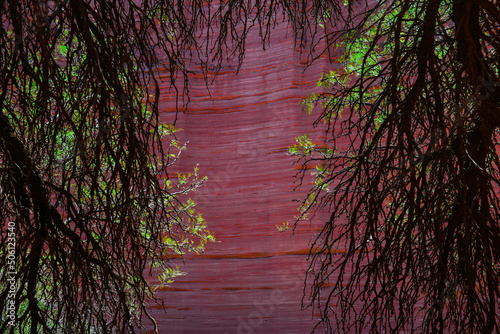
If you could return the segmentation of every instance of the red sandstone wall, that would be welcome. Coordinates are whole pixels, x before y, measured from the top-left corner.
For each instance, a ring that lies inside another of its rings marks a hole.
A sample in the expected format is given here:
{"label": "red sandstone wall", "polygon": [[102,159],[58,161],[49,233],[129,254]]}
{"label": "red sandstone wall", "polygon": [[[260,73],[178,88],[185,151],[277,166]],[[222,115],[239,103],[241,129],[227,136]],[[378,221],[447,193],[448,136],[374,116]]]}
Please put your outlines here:
{"label": "red sandstone wall", "polygon": [[[188,149],[183,156],[180,166],[185,171],[199,163],[200,173],[209,177],[207,185],[194,197],[219,243],[208,245],[204,256],[190,256],[181,269],[188,274],[158,293],[168,306],[168,311],[165,315],[158,309],[153,312],[162,333],[308,333],[315,323],[310,310],[302,311],[300,306],[309,240],[314,235],[314,228],[304,221],[295,232],[278,233],[276,226],[287,220],[292,222],[298,205],[291,200],[301,197],[301,193],[293,192],[294,159],[286,154],[288,146],[293,145],[296,135],[314,131],[311,125],[314,119],[301,113],[300,101],[314,91],[321,73],[331,68],[327,60],[322,58],[307,70],[293,44],[293,35],[287,31],[286,24],[282,22],[274,32],[271,47],[263,52],[257,30],[248,37],[245,61],[238,76],[234,72],[236,62],[210,87],[213,100],[208,96],[203,80],[194,78],[191,82],[191,103],[186,113],[178,116],[177,125],[185,130],[178,137],[189,141]],[[174,118],[165,100],[165,121]]]}

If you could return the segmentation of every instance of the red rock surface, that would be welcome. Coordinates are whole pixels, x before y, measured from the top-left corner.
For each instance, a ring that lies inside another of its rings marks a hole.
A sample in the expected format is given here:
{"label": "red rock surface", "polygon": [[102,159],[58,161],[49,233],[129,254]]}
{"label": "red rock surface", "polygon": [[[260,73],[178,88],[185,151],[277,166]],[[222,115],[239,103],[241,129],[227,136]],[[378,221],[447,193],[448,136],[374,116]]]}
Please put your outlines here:
{"label": "red rock surface", "polygon": [[[181,270],[188,273],[158,293],[169,309],[166,314],[156,308],[154,312],[161,333],[309,333],[315,323],[310,310],[301,311],[301,301],[309,239],[314,235],[314,227],[304,221],[295,232],[279,233],[276,227],[284,221],[293,222],[298,203],[291,200],[302,198],[304,192],[293,192],[293,177],[297,171],[293,158],[286,154],[287,148],[295,143],[295,137],[301,134],[316,131],[312,128],[313,116],[302,114],[300,101],[317,89],[316,85],[321,73],[332,68],[325,57],[307,68],[294,45],[293,35],[287,29],[286,23],[281,23],[274,32],[271,46],[264,52],[257,29],[250,34],[247,43],[245,60],[239,74],[235,74],[236,60],[225,69],[210,88],[211,98],[201,78],[193,78],[191,82],[191,103],[185,113],[178,115],[177,126],[184,129],[179,135],[180,139],[189,140],[188,149],[183,155],[179,166],[184,172],[199,164],[200,173],[209,177],[208,183],[193,197],[219,243],[208,244],[205,255],[187,257],[185,265],[180,263]],[[171,104],[164,98],[164,120],[172,120],[173,114]]]}

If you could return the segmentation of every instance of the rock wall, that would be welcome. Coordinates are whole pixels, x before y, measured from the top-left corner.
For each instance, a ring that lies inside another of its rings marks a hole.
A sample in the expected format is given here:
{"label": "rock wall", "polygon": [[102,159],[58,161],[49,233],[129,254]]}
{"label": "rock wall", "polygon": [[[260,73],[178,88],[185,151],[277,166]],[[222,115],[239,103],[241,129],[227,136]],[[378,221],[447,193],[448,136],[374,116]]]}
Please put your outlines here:
{"label": "rock wall", "polygon": [[[294,45],[293,34],[287,30],[287,23],[280,23],[274,31],[270,47],[263,50],[257,30],[250,34],[247,43],[245,59],[240,72],[236,74],[236,60],[228,65],[210,88],[210,97],[203,80],[198,76],[192,77],[190,92],[192,100],[186,112],[178,115],[177,126],[183,129],[179,139],[189,140],[188,149],[183,155],[179,167],[185,171],[199,164],[200,173],[209,177],[208,183],[194,197],[218,242],[208,245],[205,254],[198,256],[189,256],[185,264],[179,262],[181,270],[188,273],[158,293],[169,309],[165,315],[160,309],[153,310],[161,333],[308,333],[316,322],[311,310],[301,311],[301,301],[309,239],[314,235],[315,226],[305,222],[301,223],[293,235],[290,231],[279,233],[276,226],[286,221],[294,222],[298,204],[293,199],[301,199],[304,192],[294,192],[294,175],[298,171],[293,158],[287,155],[287,148],[295,143],[295,137],[301,134],[315,132],[319,138],[321,131],[312,128],[313,116],[302,113],[300,101],[317,90],[316,86],[322,72],[332,68],[327,58],[321,58],[308,68]],[[165,98],[163,119],[170,122],[174,116],[171,103]]]}

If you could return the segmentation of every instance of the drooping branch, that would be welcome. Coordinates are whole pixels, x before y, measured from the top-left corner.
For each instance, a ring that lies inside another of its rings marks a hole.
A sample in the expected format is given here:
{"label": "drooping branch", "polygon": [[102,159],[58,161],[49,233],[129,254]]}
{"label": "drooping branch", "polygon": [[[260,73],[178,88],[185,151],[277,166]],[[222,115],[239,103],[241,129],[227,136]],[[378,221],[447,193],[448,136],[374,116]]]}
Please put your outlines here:
{"label": "drooping branch", "polygon": [[354,37],[350,28],[336,32],[346,45],[345,68],[324,76],[321,82],[331,91],[317,96],[311,103],[324,103],[320,120],[328,122],[326,147],[314,149],[312,157],[302,156],[304,163],[319,162],[315,186],[311,192],[318,204],[304,202],[305,211],[317,208],[330,208],[331,216],[313,244],[309,278],[311,304],[321,310],[323,324],[328,332],[399,332],[441,333],[450,331],[491,333],[499,330],[500,241],[498,179],[500,166],[498,162],[499,63],[494,40],[500,23],[496,18],[493,2],[465,1],[378,2],[376,11],[360,8],[364,20],[356,24]]}

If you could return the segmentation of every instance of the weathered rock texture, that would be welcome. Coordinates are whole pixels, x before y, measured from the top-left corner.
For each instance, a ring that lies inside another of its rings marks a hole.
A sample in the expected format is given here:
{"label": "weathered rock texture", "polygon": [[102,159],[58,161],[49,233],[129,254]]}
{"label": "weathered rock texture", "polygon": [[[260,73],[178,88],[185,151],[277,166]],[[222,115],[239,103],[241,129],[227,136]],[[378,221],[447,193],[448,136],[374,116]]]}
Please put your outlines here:
{"label": "weathered rock texture", "polygon": [[[208,184],[193,197],[219,242],[208,245],[205,255],[190,257],[180,269],[188,274],[158,293],[168,307],[168,312],[154,311],[161,333],[308,333],[315,323],[310,310],[301,311],[301,301],[309,239],[314,235],[314,226],[304,221],[295,232],[279,233],[276,226],[287,220],[293,222],[298,203],[291,200],[302,198],[304,192],[293,192],[293,177],[297,171],[294,159],[286,154],[287,148],[295,143],[295,136],[316,131],[318,138],[322,131],[312,129],[313,116],[302,113],[300,103],[303,98],[317,90],[316,85],[321,74],[332,67],[326,58],[320,59],[307,69],[294,44],[293,34],[287,30],[286,23],[281,23],[274,32],[271,46],[264,51],[256,30],[247,39],[246,57],[240,72],[236,74],[236,60],[226,67],[210,88],[211,98],[202,79],[194,77],[191,82],[191,102],[185,113],[178,115],[177,126],[184,129],[178,137],[189,141],[188,149],[183,155],[180,168],[185,171],[199,164],[200,173],[209,177]],[[165,120],[173,120],[173,110],[165,99]]]}

